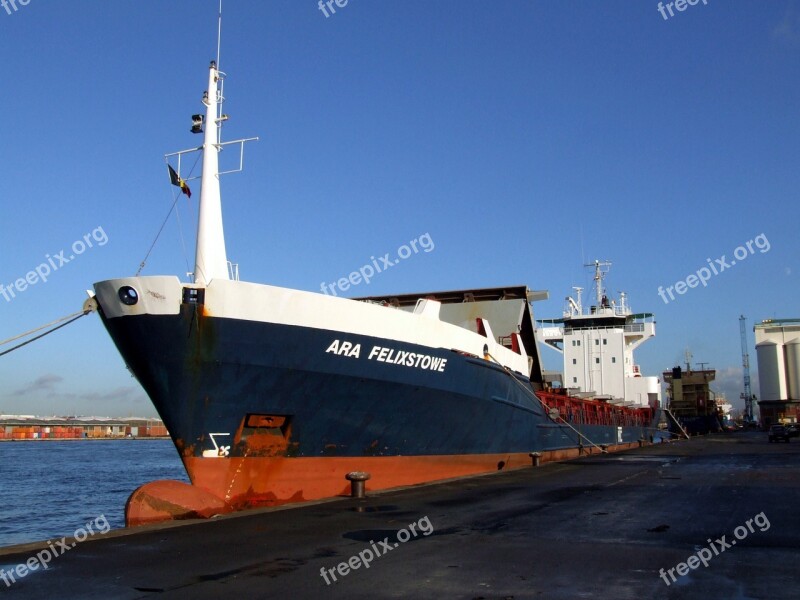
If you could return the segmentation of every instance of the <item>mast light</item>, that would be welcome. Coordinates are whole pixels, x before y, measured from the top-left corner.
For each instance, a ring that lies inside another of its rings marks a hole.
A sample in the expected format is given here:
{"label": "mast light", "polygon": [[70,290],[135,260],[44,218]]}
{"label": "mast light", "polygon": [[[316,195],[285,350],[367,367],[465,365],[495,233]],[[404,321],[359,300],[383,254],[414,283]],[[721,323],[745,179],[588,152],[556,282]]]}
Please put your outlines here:
{"label": "mast light", "polygon": [[192,115],[192,125],[191,132],[195,134],[204,133],[203,126],[204,120],[204,116],[200,114]]}

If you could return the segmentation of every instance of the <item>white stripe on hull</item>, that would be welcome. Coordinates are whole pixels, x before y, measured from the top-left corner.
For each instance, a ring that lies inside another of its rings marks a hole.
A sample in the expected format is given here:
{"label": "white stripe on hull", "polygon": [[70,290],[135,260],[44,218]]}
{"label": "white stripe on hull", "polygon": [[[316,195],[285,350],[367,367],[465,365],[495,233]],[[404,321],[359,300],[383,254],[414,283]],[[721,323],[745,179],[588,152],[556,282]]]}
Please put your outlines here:
{"label": "white stripe on hull", "polygon": [[[175,277],[154,276],[115,279],[97,283],[95,287],[99,302],[107,318],[146,314],[177,314],[180,310],[184,288],[205,289],[204,311],[207,316],[281,324],[335,331],[345,335],[351,333],[404,342],[435,348],[452,349],[483,357],[485,344],[493,357],[505,366],[521,374],[528,375],[528,358],[524,349],[518,354],[501,345],[487,327],[487,337],[459,326],[439,320],[435,314],[435,305],[429,305],[422,315],[369,303],[303,291],[238,281],[215,279],[205,287],[182,283]],[[118,290],[124,286],[134,287],[140,298],[137,304],[129,306],[119,301]]]}

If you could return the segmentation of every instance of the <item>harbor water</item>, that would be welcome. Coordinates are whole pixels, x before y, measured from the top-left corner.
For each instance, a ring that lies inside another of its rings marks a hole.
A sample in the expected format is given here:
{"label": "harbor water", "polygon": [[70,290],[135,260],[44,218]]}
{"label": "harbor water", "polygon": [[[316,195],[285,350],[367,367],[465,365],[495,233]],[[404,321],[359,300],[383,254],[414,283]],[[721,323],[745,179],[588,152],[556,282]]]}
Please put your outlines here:
{"label": "harbor water", "polygon": [[124,508],[128,497],[139,485],[158,479],[173,479],[188,481],[180,459],[171,441],[167,440],[125,440],[38,441],[0,442],[0,547],[29,542],[70,536],[87,522],[104,516],[113,529],[124,527]]}

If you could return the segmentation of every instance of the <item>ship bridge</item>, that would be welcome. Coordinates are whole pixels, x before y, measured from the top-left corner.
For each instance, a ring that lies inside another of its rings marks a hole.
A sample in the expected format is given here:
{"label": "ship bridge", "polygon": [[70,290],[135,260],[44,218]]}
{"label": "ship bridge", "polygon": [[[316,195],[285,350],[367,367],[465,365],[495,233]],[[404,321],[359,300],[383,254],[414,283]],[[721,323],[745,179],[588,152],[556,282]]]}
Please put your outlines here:
{"label": "ship bridge", "polygon": [[581,298],[582,287],[575,287],[575,297],[568,297],[561,318],[538,320],[537,339],[563,356],[562,386],[569,389],[571,393],[605,399],[612,403],[630,406],[653,406],[660,401],[660,385],[657,377],[644,377],[634,358],[634,350],[655,335],[655,321],[653,313],[633,313],[624,292],[614,301],[606,296],[602,283],[605,273],[601,268],[611,263],[596,261],[591,266],[595,267],[596,301],[584,309]]}

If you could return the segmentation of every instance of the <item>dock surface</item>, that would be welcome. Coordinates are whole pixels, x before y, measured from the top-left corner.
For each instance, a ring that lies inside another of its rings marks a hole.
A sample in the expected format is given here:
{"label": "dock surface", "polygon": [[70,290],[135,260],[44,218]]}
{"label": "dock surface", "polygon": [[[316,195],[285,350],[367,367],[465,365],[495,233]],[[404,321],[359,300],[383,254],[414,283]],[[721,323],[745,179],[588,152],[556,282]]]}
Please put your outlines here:
{"label": "dock surface", "polygon": [[[267,509],[205,521],[112,532],[90,538],[9,585],[0,580],[2,598],[461,598],[466,599],[685,598],[796,598],[800,592],[798,565],[800,558],[800,439],[770,445],[764,432],[739,432],[665,444],[396,491],[371,494],[365,499],[343,498],[289,508]],[[37,544],[0,550],[0,567],[8,572],[49,546]]]}

